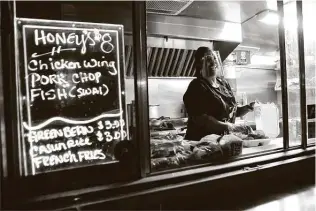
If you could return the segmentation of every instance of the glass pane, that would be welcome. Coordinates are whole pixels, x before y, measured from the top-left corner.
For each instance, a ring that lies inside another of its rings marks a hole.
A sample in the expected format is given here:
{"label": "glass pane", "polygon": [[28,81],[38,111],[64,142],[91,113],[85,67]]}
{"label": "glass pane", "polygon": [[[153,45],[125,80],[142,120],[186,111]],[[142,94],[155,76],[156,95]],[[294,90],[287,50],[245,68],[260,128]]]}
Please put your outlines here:
{"label": "glass pane", "polygon": [[313,28],[313,23],[315,19],[316,3],[315,1],[303,1],[303,15],[304,37],[305,58],[306,90],[306,95],[308,131],[308,143],[315,143],[315,105],[316,97],[315,99],[316,80],[315,76],[316,68],[316,31],[314,27]]}
{"label": "glass pane", "polygon": [[[122,141],[129,138],[129,130],[126,101],[133,93],[126,94],[125,81],[125,49],[126,32],[130,34],[132,25],[131,14],[131,3],[96,3],[92,4],[84,3],[61,3],[63,21],[36,19],[36,13],[30,15],[30,7],[22,7],[17,1],[17,38],[16,43],[18,47],[18,72],[20,108],[21,127],[22,132],[21,144],[23,175],[31,175],[87,166],[118,163],[118,159],[115,155],[115,146]],[[117,11],[117,17],[112,16],[113,9]],[[20,16],[34,19],[19,18]],[[120,15],[124,12],[125,16]]]}
{"label": "glass pane", "polygon": [[[248,1],[241,2],[233,1],[183,1],[165,2],[147,1],[147,59],[150,130],[151,140],[151,163],[152,171],[171,169],[203,163],[214,163],[230,158],[281,148],[283,144],[280,121],[281,105],[281,92],[277,84],[279,69],[276,64],[279,58],[278,31],[277,20],[268,23],[261,20],[266,14],[265,9],[272,9],[271,16],[276,17],[276,2],[258,1],[254,2]],[[198,48],[203,46],[208,48],[203,48],[208,56],[201,58]],[[261,12],[263,16],[259,18],[256,14]],[[208,67],[203,69],[203,65]],[[207,75],[209,70],[211,75]]]}
{"label": "glass pane", "polygon": [[[242,24],[243,34],[243,41],[224,62],[227,66],[227,78],[235,78],[236,82],[236,99],[240,107],[247,105],[252,102],[256,102],[254,106],[254,111],[246,114],[237,118],[235,124],[250,126],[254,132],[249,133],[247,137],[243,137],[244,145],[242,155],[261,152],[269,150],[280,149],[283,147],[282,114],[282,95],[280,83],[281,79],[280,68],[278,24],[277,7],[277,1],[266,1],[266,7],[271,11],[268,13],[261,13],[255,18],[249,20]],[[249,62],[244,62],[245,58],[249,58]],[[231,66],[235,68],[235,73],[231,70]],[[251,135],[256,133],[256,137]]]}
{"label": "glass pane", "polygon": [[285,34],[286,56],[286,65],[287,75],[288,95],[289,133],[289,146],[301,145],[301,132],[300,121],[301,117],[300,112],[300,103],[299,68],[298,40],[297,35],[297,22],[296,1],[287,1],[284,5],[284,20]]}

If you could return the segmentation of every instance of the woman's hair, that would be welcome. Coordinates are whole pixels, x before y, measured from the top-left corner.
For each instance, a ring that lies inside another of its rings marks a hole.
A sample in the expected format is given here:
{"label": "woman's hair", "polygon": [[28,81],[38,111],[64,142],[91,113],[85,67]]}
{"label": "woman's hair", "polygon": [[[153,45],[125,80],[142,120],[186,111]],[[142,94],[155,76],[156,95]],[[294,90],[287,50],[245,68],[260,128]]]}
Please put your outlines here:
{"label": "woman's hair", "polygon": [[195,53],[195,65],[194,63],[195,69],[195,76],[198,77],[202,76],[202,74],[203,60],[202,60],[204,56],[208,55],[208,61],[212,63],[211,64],[212,66],[216,64],[217,62],[217,61],[214,54],[210,48],[208,47],[202,46],[197,49]]}

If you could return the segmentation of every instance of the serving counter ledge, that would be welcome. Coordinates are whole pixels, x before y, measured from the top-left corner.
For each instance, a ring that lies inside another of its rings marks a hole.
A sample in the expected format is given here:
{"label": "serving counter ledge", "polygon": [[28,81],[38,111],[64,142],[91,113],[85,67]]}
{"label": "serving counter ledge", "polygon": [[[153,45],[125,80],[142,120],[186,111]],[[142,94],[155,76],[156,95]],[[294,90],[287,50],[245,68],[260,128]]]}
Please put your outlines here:
{"label": "serving counter ledge", "polygon": [[[315,160],[315,147],[313,146],[305,150],[299,149],[294,149],[287,152],[280,151],[276,153],[255,157],[246,158],[234,161],[230,161],[212,166],[208,165],[196,166],[190,169],[176,172],[162,172],[134,181],[127,182],[89,188],[53,194],[32,198],[24,198],[21,204],[15,204],[13,209],[46,209],[63,210],[76,209],[80,210],[85,209],[91,210],[102,209],[102,210],[125,209],[133,210],[140,209],[163,209],[162,204],[168,209],[172,209],[182,206],[186,207],[191,206],[200,194],[202,198],[206,195],[215,195],[217,197],[224,193],[226,188],[243,190],[246,186],[251,189],[247,194],[251,193],[253,187],[252,183],[256,181],[259,189],[272,188],[297,183],[314,182]],[[181,195],[186,194],[189,198],[177,199],[177,195]],[[216,206],[215,200],[210,209],[214,209]],[[296,174],[297,170],[303,174]],[[234,206],[233,204],[229,205],[224,206]],[[216,188],[219,184],[219,190]],[[241,197],[237,195],[234,198]]]}

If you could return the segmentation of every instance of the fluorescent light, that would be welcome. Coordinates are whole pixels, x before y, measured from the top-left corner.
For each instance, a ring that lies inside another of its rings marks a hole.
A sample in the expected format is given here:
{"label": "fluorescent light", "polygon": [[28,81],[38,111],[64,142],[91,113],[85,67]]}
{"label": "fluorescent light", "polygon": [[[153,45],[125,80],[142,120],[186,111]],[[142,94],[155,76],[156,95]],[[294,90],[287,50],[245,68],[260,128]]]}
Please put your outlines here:
{"label": "fluorescent light", "polygon": [[259,21],[269,25],[278,25],[279,21],[279,18],[277,13],[271,12],[266,13],[262,18],[259,18]]}
{"label": "fluorescent light", "polygon": [[252,50],[258,51],[261,49],[258,47],[249,46],[241,45],[237,45],[239,46],[235,49],[238,50],[247,50],[254,51]]}

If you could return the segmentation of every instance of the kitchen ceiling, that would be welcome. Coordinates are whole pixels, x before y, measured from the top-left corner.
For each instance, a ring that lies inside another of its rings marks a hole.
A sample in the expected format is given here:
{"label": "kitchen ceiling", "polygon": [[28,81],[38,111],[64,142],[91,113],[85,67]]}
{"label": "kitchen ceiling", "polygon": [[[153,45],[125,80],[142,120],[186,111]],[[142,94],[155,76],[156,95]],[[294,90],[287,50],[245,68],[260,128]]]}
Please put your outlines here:
{"label": "kitchen ceiling", "polygon": [[218,20],[230,22],[241,23],[253,15],[262,10],[267,9],[267,5],[266,1],[195,1],[179,14],[181,16],[193,17],[198,18],[214,20]]}
{"label": "kitchen ceiling", "polygon": [[261,55],[270,55],[277,50],[279,46],[278,29],[277,25],[267,25],[259,21],[255,16],[259,12],[268,9],[267,1],[193,1],[187,8],[181,12],[178,16],[186,17],[190,17],[204,19],[221,21],[238,23],[242,23],[242,34],[243,40],[240,45],[245,46],[260,48],[261,49],[255,53]]}

